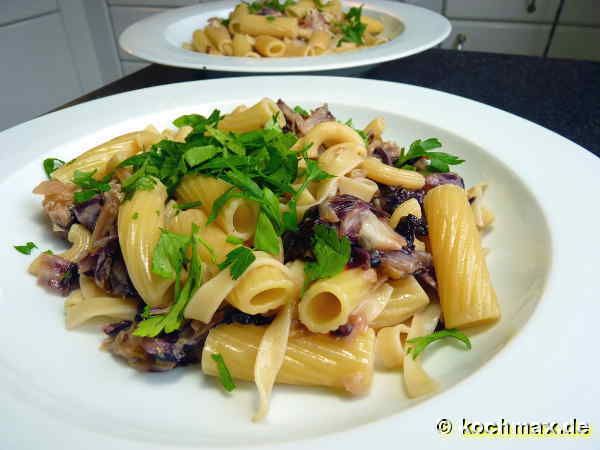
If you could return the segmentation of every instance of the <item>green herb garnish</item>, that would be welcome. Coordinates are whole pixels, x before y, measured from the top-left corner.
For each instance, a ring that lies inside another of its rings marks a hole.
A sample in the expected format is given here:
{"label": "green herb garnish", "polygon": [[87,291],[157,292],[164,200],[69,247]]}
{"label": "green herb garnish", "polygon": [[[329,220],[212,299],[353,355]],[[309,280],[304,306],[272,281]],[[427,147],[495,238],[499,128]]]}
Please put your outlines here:
{"label": "green herb garnish", "polygon": [[313,244],[313,251],[316,261],[306,263],[305,267],[306,281],[306,285],[315,280],[322,278],[329,278],[341,272],[344,268],[350,257],[351,247],[349,239],[344,236],[340,238],[335,228],[329,227],[321,224],[317,224],[314,229]]}
{"label": "green herb garnish", "polygon": [[24,245],[18,245],[14,246],[15,250],[16,250],[21,253],[29,256],[34,248],[39,248],[32,242],[28,242]]}
{"label": "green herb garnish", "polygon": [[231,275],[234,280],[238,279],[255,260],[256,258],[252,251],[246,247],[241,246],[234,249],[227,254],[225,261],[224,261],[218,265],[220,270],[223,270],[229,266]]}
{"label": "green herb garnish", "polygon": [[268,15],[270,16],[266,16],[267,21],[271,22],[275,21],[275,16]]}
{"label": "green herb garnish", "polygon": [[297,3],[296,1],[292,0],[285,0],[282,4],[277,0],[268,0],[264,1],[259,1],[253,2],[248,4],[249,13],[254,14],[260,11],[264,8],[274,9],[282,13],[289,7]]}
{"label": "green herb garnish", "polygon": [[467,350],[471,350],[471,343],[468,337],[460,331],[456,329],[444,329],[425,336],[421,336],[407,340],[407,343],[411,344],[407,351],[415,359],[419,356],[428,345],[436,341],[449,337],[462,341],[465,345]]}
{"label": "green herb garnish", "polygon": [[51,178],[51,174],[56,170],[65,164],[65,162],[59,159],[55,158],[48,158],[43,161],[43,167],[46,174],[49,179]]}
{"label": "green herb garnish", "polygon": [[353,7],[346,13],[344,22],[339,25],[343,37],[338,42],[338,47],[344,42],[354,43],[358,45],[364,45],[363,35],[367,27],[361,20],[362,10],[363,6],[358,7]]}
{"label": "green herb garnish", "polygon": [[430,138],[425,140],[417,140],[412,143],[406,153],[403,148],[400,156],[395,164],[398,168],[413,170],[412,164],[422,157],[429,160],[428,170],[435,172],[449,172],[449,165],[458,165],[465,161],[455,156],[442,152],[430,151],[442,146],[441,142],[436,138]]}
{"label": "green herb garnish", "polygon": [[189,209],[196,208],[202,205],[202,201],[193,201],[191,202],[176,204],[174,207],[179,210],[185,210]]}
{"label": "green herb garnish", "polygon": [[132,215],[132,220],[137,220],[139,217],[139,212],[134,212]]}
{"label": "green herb garnish", "polygon": [[236,386],[229,371],[221,354],[212,354],[211,357],[216,364],[217,365],[218,377],[224,389],[229,392],[233,391],[236,387]]}
{"label": "green herb garnish", "polygon": [[309,112],[302,108],[301,106],[297,105],[293,108],[294,111],[304,117],[308,117],[310,115]]}
{"label": "green herb garnish", "polygon": [[109,191],[112,188],[108,182],[110,178],[99,181],[92,177],[96,173],[96,169],[89,172],[85,172],[77,170],[74,172],[73,183],[80,187],[82,189],[74,193],[74,202],[77,204],[87,201],[99,194]]}
{"label": "green herb garnish", "polygon": [[230,235],[226,237],[226,242],[236,245],[240,245],[244,244],[244,240],[236,236]]}

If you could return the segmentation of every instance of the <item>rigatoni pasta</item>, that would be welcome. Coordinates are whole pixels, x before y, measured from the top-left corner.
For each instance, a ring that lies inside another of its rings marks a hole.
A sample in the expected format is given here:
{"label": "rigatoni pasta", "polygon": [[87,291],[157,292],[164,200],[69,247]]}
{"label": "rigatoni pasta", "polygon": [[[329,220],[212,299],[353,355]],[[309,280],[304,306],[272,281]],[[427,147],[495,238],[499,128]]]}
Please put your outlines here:
{"label": "rigatoni pasta", "polygon": [[358,49],[383,44],[389,40],[385,35],[383,22],[374,17],[363,14],[362,7],[352,7],[344,14],[340,0],[331,0],[327,3],[315,2],[311,0],[287,1],[283,4],[259,0],[255,2],[238,4],[226,19],[210,18],[206,27],[194,31],[191,43],[184,43],[183,48],[197,52],[208,54],[242,57],[292,57],[315,56]]}
{"label": "rigatoni pasta", "polygon": [[[411,143],[408,152],[384,138],[384,119],[374,119],[361,129],[336,118],[326,104],[311,110],[264,98],[254,104],[240,105],[226,114],[216,110],[207,117],[195,114],[181,116],[162,132],[153,127],[125,135],[89,150],[66,165],[52,158],[43,163],[50,178],[33,191],[45,197],[42,204],[55,232],[72,244],[64,253],[41,252],[28,268],[40,284],[67,297],[64,307],[67,330],[104,319],[105,349],[142,371],[164,371],[199,362],[196,372],[218,377],[223,389],[234,390],[236,380],[254,381],[259,395],[254,420],[265,419],[276,383],[328,387],[355,395],[367,393],[374,380],[376,359],[388,370],[403,370],[406,395],[412,398],[433,393],[439,385],[427,372],[420,355],[430,342],[451,336],[470,346],[470,340],[458,329],[495,322],[501,313],[489,275],[479,233],[494,219],[483,198],[484,184],[465,191],[462,177],[448,170],[463,160],[435,150],[442,145],[434,138]],[[278,41],[288,50],[298,41],[250,32],[245,23],[265,26],[269,21],[244,4],[236,8],[229,24],[214,23],[194,35],[194,47],[213,46],[215,51],[242,54]],[[312,0],[305,0],[287,7],[294,24],[315,8]],[[322,10],[342,18],[340,2],[331,1]],[[313,33],[308,45],[315,51],[327,36]],[[379,29],[367,20],[363,23],[375,36]],[[18,251],[31,252],[35,245],[29,243]]]}

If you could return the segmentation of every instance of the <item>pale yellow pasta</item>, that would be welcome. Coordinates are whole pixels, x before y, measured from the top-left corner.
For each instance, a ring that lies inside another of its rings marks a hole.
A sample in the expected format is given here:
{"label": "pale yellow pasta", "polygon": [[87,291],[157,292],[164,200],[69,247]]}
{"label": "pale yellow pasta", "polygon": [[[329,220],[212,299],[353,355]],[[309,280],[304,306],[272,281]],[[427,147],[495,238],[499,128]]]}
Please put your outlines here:
{"label": "pale yellow pasta", "polygon": [[71,182],[74,174],[76,170],[86,172],[95,170],[94,178],[99,179],[107,175],[107,167],[112,157],[118,155],[124,159],[134,155],[142,150],[139,144],[139,135],[147,132],[145,130],[128,133],[115,138],[101,144],[83,153],[73,160],[59,168],[52,173],[52,178],[64,182]]}
{"label": "pale yellow pasta", "polygon": [[271,266],[262,266],[253,270],[241,280],[237,284],[231,291],[227,297],[228,302],[238,309],[248,314],[260,314],[277,308],[289,302],[295,291],[295,285],[287,274],[279,268]]}
{"label": "pale yellow pasta", "polygon": [[246,277],[251,276],[253,271],[265,266],[270,266],[278,269],[282,272],[284,276],[293,281],[290,269],[267,253],[259,251],[254,251],[256,259],[236,281],[231,276],[230,269],[226,268],[202,285],[191,298],[184,311],[184,317],[201,321],[205,323],[209,323],[214,314],[225,299],[238,284],[242,282]]}
{"label": "pale yellow pasta", "polygon": [[263,129],[266,123],[274,118],[281,127],[285,126],[285,118],[276,104],[270,99],[264,98],[252,107],[244,110],[226,115],[218,124],[218,128],[223,131],[231,131],[237,133],[243,133],[255,130]]}
{"label": "pale yellow pasta", "polygon": [[365,146],[353,143],[342,143],[330,147],[321,154],[318,159],[318,164],[321,169],[330,174],[336,176],[341,176],[348,173],[362,163],[366,155],[366,151]]}
{"label": "pale yellow pasta", "polygon": [[495,220],[495,217],[492,211],[488,208],[486,206],[482,206],[482,224],[481,228],[485,229],[493,224]]}
{"label": "pale yellow pasta", "polygon": [[[307,190],[305,190],[298,200],[297,205],[297,211],[298,219],[301,219],[306,211],[311,207],[320,204],[328,198],[336,194],[339,178],[335,177],[313,183]],[[298,187],[296,184],[294,188]]]}
{"label": "pale yellow pasta", "polygon": [[193,130],[194,129],[190,126],[186,125],[177,130],[174,136],[173,140],[176,142],[184,143],[187,137]]}
{"label": "pale yellow pasta", "polygon": [[409,214],[414,216],[418,218],[422,218],[422,213],[420,203],[415,199],[413,198],[408,200],[397,206],[389,220],[390,226],[395,229],[400,221],[400,219],[409,215]]}
{"label": "pale yellow pasta", "polygon": [[386,185],[395,186],[400,186],[412,190],[421,189],[425,183],[425,177],[418,172],[397,168],[383,163],[377,158],[369,157],[361,164],[361,168],[366,172],[367,177]]}
{"label": "pale yellow pasta", "polygon": [[361,177],[354,178],[348,177],[340,177],[338,184],[340,194],[349,194],[359,198],[365,201],[370,202],[379,188],[375,182],[367,178]]}
{"label": "pale yellow pasta", "polygon": [[376,361],[381,362],[382,366],[389,369],[396,368],[402,368],[406,354],[405,353],[402,336],[408,334],[410,327],[405,324],[399,324],[392,327],[386,327],[381,329],[377,332],[375,348],[376,357]]}
{"label": "pale yellow pasta", "polygon": [[480,183],[468,189],[467,193],[471,206],[476,225],[480,229],[484,229],[491,225],[495,219],[493,213],[487,207],[483,205],[483,197],[487,188],[487,183]]}
{"label": "pale yellow pasta", "polygon": [[286,47],[285,43],[281,40],[277,38],[271,36],[265,35],[260,35],[256,37],[255,47],[259,54],[266,57],[279,57],[284,56],[285,51]]}
{"label": "pale yellow pasta", "polygon": [[[352,340],[337,339],[327,334],[312,334],[293,331],[290,335],[283,363],[276,377],[276,382],[285,384],[323,386],[345,390],[355,395],[367,393],[372,383],[374,364],[374,332],[369,328],[365,333],[359,334]],[[254,366],[258,346],[267,328],[250,325],[231,324],[218,326],[210,331],[202,351],[202,371],[208,375],[217,376],[217,367],[210,355],[221,354],[232,376],[236,379],[254,381]]]}
{"label": "pale yellow pasta", "polygon": [[337,45],[333,48],[333,52],[338,53],[342,53],[356,50],[358,47],[356,43],[350,42],[343,42],[338,45]]}
{"label": "pale yellow pasta", "polygon": [[367,325],[377,318],[386,307],[393,293],[393,287],[387,283],[382,283],[379,287],[370,292],[361,303],[353,312],[353,315],[363,317]]}
{"label": "pale yellow pasta", "polygon": [[313,50],[307,45],[303,43],[293,41],[286,43],[286,46],[284,56],[287,57],[297,57],[312,56]]}
{"label": "pale yellow pasta", "polygon": [[240,3],[235,7],[234,11],[230,14],[229,19],[229,24],[228,26],[230,33],[234,34],[235,33],[240,33],[240,21],[242,17],[248,15],[249,13],[248,9],[248,5],[244,3]]}
{"label": "pale yellow pasta", "polygon": [[80,290],[71,293],[65,302],[65,321],[67,329],[72,329],[81,325],[91,319],[99,317],[104,317],[111,320],[133,320],[138,311],[138,305],[136,300],[116,297],[100,297],[84,298]]}
{"label": "pale yellow pasta", "polygon": [[433,188],[425,196],[424,205],[425,213],[429,228],[429,238],[445,325],[449,328],[462,328],[490,323],[501,317],[495,290],[492,285],[481,244],[481,240],[465,190],[459,187],[447,184]]}
{"label": "pale yellow pasta", "polygon": [[366,32],[373,34],[379,34],[384,30],[384,26],[382,22],[372,17],[362,14],[360,19],[362,24],[366,25]]}
{"label": "pale yellow pasta", "polygon": [[91,233],[83,226],[79,224],[75,224],[70,227],[67,238],[72,245],[68,250],[58,255],[63,258],[73,262],[78,262],[87,255],[91,248]]}
{"label": "pale yellow pasta", "polygon": [[311,331],[317,333],[327,333],[336,329],[347,322],[350,315],[365,297],[377,280],[377,274],[373,269],[365,270],[358,268],[344,271],[330,278],[321,279],[312,284],[304,294],[299,304],[299,320]]}
{"label": "pale yellow pasta", "polygon": [[217,56],[221,56],[224,54],[217,49],[211,46],[211,47],[208,48],[207,54]]}
{"label": "pale yellow pasta", "polygon": [[330,0],[329,2],[325,3],[321,9],[322,12],[330,15],[334,18],[339,21],[342,15],[342,5],[340,0]]}
{"label": "pale yellow pasta", "polygon": [[247,35],[236,33],[233,37],[232,43],[233,53],[234,56],[248,56],[253,53],[252,46],[249,39]]}
{"label": "pale yellow pasta", "polygon": [[[415,398],[433,393],[439,389],[439,384],[426,373],[421,364],[421,354],[415,359],[410,353],[411,344],[407,342],[406,353],[403,364],[404,368],[404,383],[409,398]],[[407,341],[417,337],[429,335],[435,330],[440,316],[440,309],[438,305],[432,303],[424,310],[415,314],[412,319],[409,331],[407,335]]]}
{"label": "pale yellow pasta", "polygon": [[195,51],[203,53],[206,53],[210,43],[206,35],[202,29],[198,29],[193,32],[192,39],[192,44]]}
{"label": "pale yellow pasta", "polygon": [[298,34],[298,19],[291,17],[276,17],[272,19],[265,16],[249,14],[241,17],[240,22],[239,32],[253,36],[262,36],[260,35],[272,36],[278,38],[295,38]]}
{"label": "pale yellow pasta", "polygon": [[429,297],[413,276],[410,275],[402,279],[388,281],[388,283],[393,289],[391,296],[385,308],[375,319],[370,322],[370,326],[376,329],[393,326],[404,322],[417,312],[423,310],[429,303]]}
{"label": "pale yellow pasta", "polygon": [[166,294],[173,281],[160,277],[152,272],[151,268],[152,256],[164,225],[165,203],[167,196],[166,188],[156,179],[156,184],[152,190],[137,190],[130,199],[126,201],[120,206],[118,216],[118,235],[120,245],[127,271],[134,286],[144,302],[151,306],[159,306],[168,304],[171,300]]}
{"label": "pale yellow pasta", "polygon": [[320,55],[324,53],[329,47],[331,42],[331,34],[327,31],[319,30],[315,30],[310,37],[308,42],[308,46],[314,50],[315,55]]}
{"label": "pale yellow pasta", "polygon": [[380,139],[384,131],[385,127],[385,121],[383,117],[377,117],[370,122],[363,130],[366,135],[378,140]]}
{"label": "pale yellow pasta", "polygon": [[98,286],[94,280],[94,278],[81,274],[80,274],[79,278],[80,290],[82,295],[84,299],[96,297],[100,297],[109,296],[108,293]]}
{"label": "pale yellow pasta", "polygon": [[[216,219],[216,223],[227,233],[246,240],[253,236],[256,226],[258,207],[254,202],[240,198],[232,198],[221,209]],[[197,201],[202,201],[202,207],[206,214],[211,215],[214,201],[231,188],[231,185],[221,180],[211,177],[200,175],[186,175],[176,190],[175,195],[178,201],[182,203],[187,203]]]}
{"label": "pale yellow pasta", "polygon": [[313,158],[318,156],[318,150],[321,145],[328,147],[343,143],[354,144],[364,147],[364,142],[362,138],[357,132],[347,125],[334,121],[327,121],[319,124],[314,127],[303,137],[297,141],[291,150],[299,151],[304,149],[309,145],[307,152],[309,157]]}
{"label": "pale yellow pasta", "polygon": [[206,36],[210,42],[213,47],[221,53],[225,55],[232,55],[232,42],[231,37],[227,29],[223,26],[208,26],[203,30]]}
{"label": "pale yellow pasta", "polygon": [[315,5],[313,0],[299,0],[298,2],[287,7],[285,11],[287,15],[299,18],[300,19],[304,17],[311,9],[315,9]]}

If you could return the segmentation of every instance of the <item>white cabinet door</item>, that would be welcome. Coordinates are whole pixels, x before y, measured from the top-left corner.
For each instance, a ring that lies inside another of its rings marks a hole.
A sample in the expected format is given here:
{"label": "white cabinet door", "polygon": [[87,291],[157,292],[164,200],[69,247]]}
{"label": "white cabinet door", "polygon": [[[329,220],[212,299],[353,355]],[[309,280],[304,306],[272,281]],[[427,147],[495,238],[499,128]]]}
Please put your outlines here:
{"label": "white cabinet door", "polygon": [[59,13],[53,13],[2,27],[0,29],[0,59],[3,63],[0,72],[0,130],[30,119],[62,104],[82,94],[82,90],[70,51],[65,31]]}
{"label": "white cabinet door", "polygon": [[[600,25],[600,0],[567,0],[564,5],[560,20],[560,24],[572,25],[570,24],[585,25]],[[599,45],[597,40],[595,45]]]}
{"label": "white cabinet door", "polygon": [[496,21],[502,20],[530,22],[542,22],[551,23],[554,17],[559,1],[560,0],[535,0],[535,11],[529,12],[528,7],[530,3],[529,0],[447,0],[446,15],[451,18],[464,19],[482,19]]}
{"label": "white cabinet door", "polygon": [[463,50],[528,55],[542,55],[550,29],[550,25],[525,24],[519,23],[479,22],[452,20],[452,34],[442,43],[442,48],[455,48],[458,34],[462,34],[466,39],[463,45]]}
{"label": "white cabinet door", "polygon": [[13,22],[52,12],[58,9],[56,0],[0,0],[0,25],[2,25]]}
{"label": "white cabinet door", "polygon": [[585,59],[589,60],[600,61],[600,28],[579,27],[569,26],[558,26],[553,39],[549,53],[550,57],[568,58]]}

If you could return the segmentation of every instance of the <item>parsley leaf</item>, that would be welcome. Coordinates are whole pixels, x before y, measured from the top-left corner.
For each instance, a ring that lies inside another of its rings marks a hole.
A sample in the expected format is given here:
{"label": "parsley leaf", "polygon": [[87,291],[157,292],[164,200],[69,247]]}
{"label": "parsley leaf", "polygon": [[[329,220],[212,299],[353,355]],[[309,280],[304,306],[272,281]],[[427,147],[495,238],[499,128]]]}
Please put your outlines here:
{"label": "parsley leaf", "polygon": [[428,345],[438,340],[451,337],[461,341],[465,344],[467,350],[471,350],[471,343],[468,337],[460,331],[456,329],[444,329],[426,336],[422,336],[411,339],[406,342],[412,345],[412,346],[408,348],[407,353],[410,353],[415,360],[419,355]]}
{"label": "parsley leaf", "polygon": [[361,20],[362,10],[363,6],[358,7],[352,7],[345,16],[345,21],[340,24],[340,29],[343,37],[338,42],[338,47],[344,42],[349,42],[364,46],[363,35],[367,27]]}
{"label": "parsley leaf", "polygon": [[244,244],[244,240],[236,236],[230,235],[226,237],[226,242],[236,245],[239,245]]}
{"label": "parsley leaf", "polygon": [[258,1],[248,4],[249,13],[254,14],[260,11],[264,8],[273,9],[278,11],[282,13],[290,6],[296,4],[297,2],[293,0],[285,0],[282,4],[277,0],[268,0],[264,1]]}
{"label": "parsley leaf", "polygon": [[173,207],[181,211],[194,208],[198,207],[202,205],[202,201],[194,201],[190,202],[178,204],[177,204]]}
{"label": "parsley leaf", "polygon": [[267,216],[264,211],[261,211],[258,216],[254,239],[254,247],[258,250],[262,250],[273,255],[278,255],[280,251],[280,240],[274,228],[272,223]]}
{"label": "parsley leaf", "polygon": [[322,278],[329,278],[341,272],[344,268],[350,257],[351,247],[349,239],[344,236],[340,238],[337,233],[336,229],[321,224],[317,224],[314,229],[313,244],[313,250],[316,260],[315,262],[309,262],[305,265],[306,283]]}
{"label": "parsley leaf", "polygon": [[270,16],[266,16],[267,21],[271,22],[275,21],[275,16],[269,15]]}
{"label": "parsley leaf", "polygon": [[308,117],[310,115],[309,112],[302,108],[301,106],[297,105],[293,108],[294,111],[304,117]]}
{"label": "parsley leaf", "polygon": [[429,160],[428,170],[435,172],[449,172],[449,166],[463,163],[465,161],[455,156],[441,152],[429,151],[443,146],[437,138],[430,138],[425,140],[415,140],[410,146],[408,152],[403,149],[400,156],[395,164],[397,167],[410,170],[413,163],[420,158],[425,158]]}
{"label": "parsley leaf", "polygon": [[220,270],[224,270],[225,268],[230,267],[230,272],[233,279],[237,280],[255,260],[256,258],[252,251],[246,247],[241,246],[234,249],[227,254],[225,260],[221,263],[218,266]]}
{"label": "parsley leaf", "polygon": [[74,202],[77,204],[82,203],[89,200],[100,193],[109,191],[111,187],[107,179],[99,181],[92,177],[96,173],[96,169],[89,172],[86,172],[75,170],[72,182],[81,188],[81,190],[74,193]]}
{"label": "parsley leaf", "polygon": [[211,357],[216,364],[217,365],[218,377],[224,389],[229,392],[233,391],[236,387],[236,386],[229,371],[221,354],[212,354]]}
{"label": "parsley leaf", "polygon": [[56,170],[65,164],[65,162],[59,159],[55,158],[48,158],[43,161],[43,167],[46,174],[49,179],[51,178],[51,174]]}
{"label": "parsley leaf", "polygon": [[181,271],[185,257],[185,251],[190,243],[190,237],[182,235],[165,230],[162,230],[159,240],[155,247],[152,258],[152,272],[164,278],[175,280]]}
{"label": "parsley leaf", "polygon": [[206,145],[204,146],[192,147],[185,152],[183,156],[185,160],[190,167],[195,167],[212,158],[217,154],[221,153],[221,149],[213,145]]}
{"label": "parsley leaf", "polygon": [[34,248],[39,248],[32,242],[28,242],[24,245],[18,245],[14,246],[15,250],[16,250],[21,253],[29,256]]}

